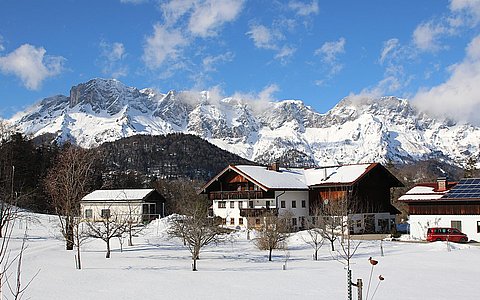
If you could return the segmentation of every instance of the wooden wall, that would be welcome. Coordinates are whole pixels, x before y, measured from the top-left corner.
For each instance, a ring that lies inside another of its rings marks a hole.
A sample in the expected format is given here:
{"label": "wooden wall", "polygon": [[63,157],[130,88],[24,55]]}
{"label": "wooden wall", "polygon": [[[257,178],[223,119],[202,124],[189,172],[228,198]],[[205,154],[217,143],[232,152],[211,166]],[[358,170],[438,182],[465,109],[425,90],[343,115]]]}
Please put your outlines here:
{"label": "wooden wall", "polygon": [[480,215],[480,203],[471,202],[439,203],[426,202],[422,203],[409,203],[408,207],[409,209],[409,214],[420,215]]}

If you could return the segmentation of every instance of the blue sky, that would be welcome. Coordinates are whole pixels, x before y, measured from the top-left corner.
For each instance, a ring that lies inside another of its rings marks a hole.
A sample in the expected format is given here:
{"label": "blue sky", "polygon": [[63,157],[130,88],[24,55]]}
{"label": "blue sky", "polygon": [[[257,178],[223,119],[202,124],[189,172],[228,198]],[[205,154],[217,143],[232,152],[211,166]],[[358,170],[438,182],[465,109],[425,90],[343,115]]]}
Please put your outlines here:
{"label": "blue sky", "polygon": [[320,112],[325,112],[346,96],[354,97],[392,95],[408,98],[420,106],[437,114],[453,113],[457,118],[471,121],[476,118],[471,112],[480,107],[480,0],[439,0],[409,1],[371,0],[367,1],[347,0],[326,1],[316,0],[257,1],[239,0],[185,0],[169,1],[147,0],[0,0],[0,116],[7,117],[45,97],[57,94],[68,94],[70,87],[95,77],[115,78],[130,86],[155,88],[162,92],[170,90],[216,90],[225,96],[240,95],[254,99],[300,99]]}

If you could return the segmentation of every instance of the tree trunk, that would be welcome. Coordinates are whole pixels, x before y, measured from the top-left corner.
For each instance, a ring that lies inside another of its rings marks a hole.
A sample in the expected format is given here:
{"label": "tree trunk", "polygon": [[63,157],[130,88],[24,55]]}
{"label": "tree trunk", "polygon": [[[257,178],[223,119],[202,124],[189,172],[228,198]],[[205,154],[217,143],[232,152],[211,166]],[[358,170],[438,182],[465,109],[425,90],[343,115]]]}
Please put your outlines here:
{"label": "tree trunk", "polygon": [[106,258],[110,258],[110,245],[109,240],[110,239],[106,240],[107,250],[106,254]]}
{"label": "tree trunk", "polygon": [[82,269],[81,264],[80,248],[80,246],[78,246],[77,249],[77,267],[78,269]]}
{"label": "tree trunk", "polygon": [[333,240],[329,241],[331,242],[331,251],[335,251],[334,246],[334,241]]}
{"label": "tree trunk", "polygon": [[272,261],[272,250],[274,249],[270,248],[269,251],[269,261]]}
{"label": "tree trunk", "polygon": [[133,246],[133,241],[131,228],[130,227],[129,235],[128,246]]}
{"label": "tree trunk", "polygon": [[74,238],[73,225],[67,222],[66,227],[65,237],[66,241],[66,250],[73,250],[74,248]]}
{"label": "tree trunk", "polygon": [[314,258],[316,262],[318,259],[318,250],[319,249],[315,250]]}
{"label": "tree trunk", "polygon": [[193,262],[192,271],[197,271],[196,264],[197,258],[194,256]]}

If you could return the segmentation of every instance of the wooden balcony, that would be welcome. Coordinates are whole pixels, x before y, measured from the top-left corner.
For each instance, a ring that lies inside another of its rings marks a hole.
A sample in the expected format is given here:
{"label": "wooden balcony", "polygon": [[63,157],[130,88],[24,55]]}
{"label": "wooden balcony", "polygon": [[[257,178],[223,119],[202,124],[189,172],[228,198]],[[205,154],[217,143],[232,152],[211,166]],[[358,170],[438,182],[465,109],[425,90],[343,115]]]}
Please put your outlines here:
{"label": "wooden balcony", "polygon": [[220,191],[216,192],[210,192],[209,195],[209,199],[212,200],[218,200],[239,199],[263,199],[264,197],[263,191]]}
{"label": "wooden balcony", "polygon": [[243,208],[241,209],[240,210],[240,216],[245,217],[261,217],[266,215],[267,214],[271,214],[278,215],[278,209],[276,208]]}

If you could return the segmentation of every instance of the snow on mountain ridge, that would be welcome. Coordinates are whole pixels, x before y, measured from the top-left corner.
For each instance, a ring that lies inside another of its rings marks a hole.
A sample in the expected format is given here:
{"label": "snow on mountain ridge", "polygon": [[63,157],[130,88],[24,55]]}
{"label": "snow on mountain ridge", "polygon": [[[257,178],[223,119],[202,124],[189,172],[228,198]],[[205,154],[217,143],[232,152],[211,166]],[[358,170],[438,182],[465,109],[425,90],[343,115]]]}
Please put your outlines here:
{"label": "snow on mountain ridge", "polygon": [[287,100],[265,104],[269,109],[256,109],[256,103],[233,97],[219,99],[218,95],[207,92],[177,92],[173,90],[163,94],[149,88],[140,90],[133,87],[127,87],[117,80],[96,78],[72,87],[69,97],[62,95],[46,98],[23,113],[19,113],[11,120],[26,133],[36,136],[46,133],[55,133],[60,141],[71,140],[83,147],[93,147],[105,142],[137,134],[150,134],[155,135],[177,132],[191,133],[202,137],[222,148],[249,159],[264,163],[293,149],[308,159],[320,164],[335,164],[380,161],[405,162],[429,158],[434,158],[461,165],[469,155],[479,153],[480,128],[467,124],[458,124],[450,120],[436,120],[419,111],[406,100],[393,97],[385,97],[378,99],[357,99],[345,98],[325,114],[320,114],[299,100]]}

